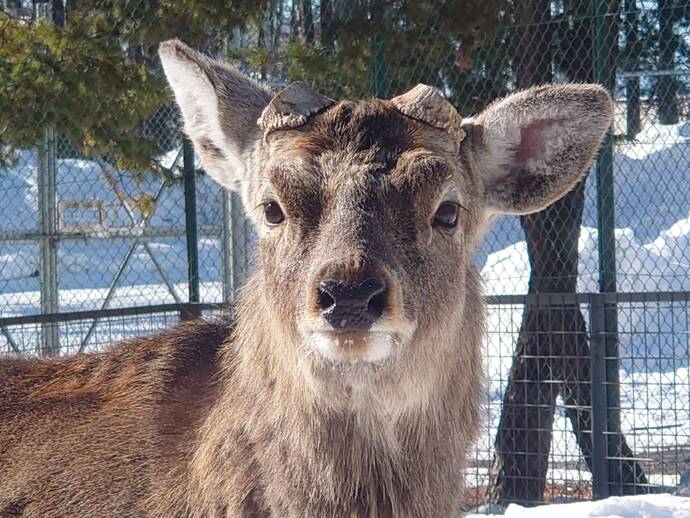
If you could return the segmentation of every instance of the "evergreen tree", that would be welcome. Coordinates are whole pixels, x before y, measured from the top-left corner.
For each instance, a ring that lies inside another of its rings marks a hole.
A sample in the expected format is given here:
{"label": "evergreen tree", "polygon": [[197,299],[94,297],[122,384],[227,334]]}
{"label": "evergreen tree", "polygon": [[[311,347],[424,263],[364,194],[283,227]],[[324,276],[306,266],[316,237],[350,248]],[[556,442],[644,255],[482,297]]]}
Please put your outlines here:
{"label": "evergreen tree", "polygon": [[162,40],[176,36],[205,50],[218,50],[233,27],[252,22],[255,16],[271,4],[264,0],[159,0],[151,1],[75,0],[69,2],[65,11],[63,2],[52,2],[54,21],[37,17],[25,2],[5,2],[0,18],[0,138],[4,149],[34,147],[44,133],[46,127],[51,126],[85,156],[107,156],[122,168],[145,169],[151,166],[151,158],[161,152],[162,141],[156,138],[149,119],[170,100],[156,57],[157,44]]}

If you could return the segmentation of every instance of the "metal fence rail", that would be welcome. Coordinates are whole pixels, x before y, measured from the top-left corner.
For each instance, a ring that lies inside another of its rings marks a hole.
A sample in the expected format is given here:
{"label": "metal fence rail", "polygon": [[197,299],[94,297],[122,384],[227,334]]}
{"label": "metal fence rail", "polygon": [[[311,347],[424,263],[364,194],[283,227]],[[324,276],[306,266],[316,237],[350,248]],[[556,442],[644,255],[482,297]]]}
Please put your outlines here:
{"label": "metal fence rail", "polygon": [[[207,313],[222,312],[227,305],[221,304],[179,302],[175,303],[91,310],[46,314],[40,314],[0,318],[0,331],[4,339],[4,344],[0,344],[0,355],[15,354],[30,356],[64,356],[102,350],[111,346],[121,340],[147,333],[151,333],[185,320],[197,318]],[[64,343],[48,354],[40,347],[35,339],[47,327],[63,339]],[[25,346],[33,340],[33,346]],[[128,321],[132,326],[125,325]],[[19,336],[21,340],[14,339]]]}

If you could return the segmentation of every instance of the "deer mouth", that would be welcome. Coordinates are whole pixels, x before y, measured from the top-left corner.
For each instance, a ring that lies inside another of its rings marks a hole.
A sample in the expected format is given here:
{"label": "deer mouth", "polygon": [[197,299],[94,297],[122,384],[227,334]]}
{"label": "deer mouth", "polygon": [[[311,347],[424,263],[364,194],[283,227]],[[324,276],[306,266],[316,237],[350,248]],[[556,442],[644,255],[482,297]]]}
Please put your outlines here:
{"label": "deer mouth", "polygon": [[353,363],[364,362],[377,364],[386,361],[392,354],[397,340],[391,333],[374,331],[358,332],[314,331],[307,338],[307,345],[323,359],[338,363],[343,362]]}

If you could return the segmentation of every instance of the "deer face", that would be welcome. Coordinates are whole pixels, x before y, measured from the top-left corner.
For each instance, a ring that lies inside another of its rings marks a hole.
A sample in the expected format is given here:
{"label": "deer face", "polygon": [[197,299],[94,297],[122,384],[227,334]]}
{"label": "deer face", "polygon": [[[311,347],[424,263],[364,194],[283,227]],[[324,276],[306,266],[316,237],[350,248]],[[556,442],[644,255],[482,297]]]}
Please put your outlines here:
{"label": "deer face", "polygon": [[266,135],[260,149],[262,168],[250,199],[257,212],[254,218],[261,234],[260,253],[268,299],[284,307],[284,321],[293,322],[300,342],[327,362],[380,363],[387,361],[414,338],[425,335],[431,325],[448,325],[462,303],[466,266],[477,224],[479,191],[476,182],[457,160],[457,137],[402,114],[391,101],[365,101],[357,103],[333,103],[300,128],[275,130]]}
{"label": "deer face", "polygon": [[479,294],[471,255],[489,220],[501,213],[523,214],[536,211],[564,195],[585,173],[611,120],[611,102],[604,90],[591,84],[533,88],[493,104],[477,117],[465,121],[434,89],[422,85],[389,101],[336,102],[297,82],[273,96],[230,67],[207,59],[175,41],[161,45],[161,59],[184,119],[185,127],[207,172],[222,185],[240,192],[247,212],[259,233],[259,267],[251,289],[261,290],[260,300],[294,350],[284,354],[309,357],[310,375],[330,377],[334,365],[362,376],[384,376],[386,371],[407,372],[439,368],[463,339],[463,326],[469,322],[480,330],[484,315],[465,315],[468,296]]}

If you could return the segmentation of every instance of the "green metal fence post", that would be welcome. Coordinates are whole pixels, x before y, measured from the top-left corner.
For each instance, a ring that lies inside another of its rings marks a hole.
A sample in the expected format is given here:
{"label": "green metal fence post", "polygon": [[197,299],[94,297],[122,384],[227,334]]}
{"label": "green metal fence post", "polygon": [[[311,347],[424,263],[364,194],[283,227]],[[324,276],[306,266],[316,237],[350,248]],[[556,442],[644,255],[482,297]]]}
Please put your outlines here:
{"label": "green metal fence post", "polygon": [[659,34],[659,50],[658,67],[666,73],[658,77],[658,97],[659,119],[662,124],[677,124],[679,120],[679,110],[677,98],[678,90],[678,80],[672,75],[675,68],[675,57],[678,44],[678,40],[674,33],[675,9],[674,0],[658,0]]}
{"label": "green metal fence post", "polygon": [[[39,262],[39,273],[41,309],[42,314],[54,314],[59,312],[58,258],[57,183],[57,140],[53,127],[47,127],[37,151],[37,179],[39,218],[39,222],[41,238],[39,248],[40,255]],[[58,356],[60,351],[58,325],[51,323],[44,323],[41,327],[41,335],[40,354],[47,356]],[[51,5],[47,3],[37,4],[38,17],[53,21],[53,16]]]}
{"label": "green metal fence post", "polygon": [[[56,177],[57,173],[56,160],[56,139],[54,129],[50,127],[45,130],[44,138],[38,149],[38,198],[40,233],[41,231],[39,269],[41,308],[42,314],[53,314],[59,312],[58,258],[57,237],[58,233],[56,193],[57,184]],[[59,354],[59,333],[56,325],[50,323],[42,325],[41,340],[41,354],[47,356],[54,356]]]}
{"label": "green metal fence post", "polygon": [[[599,290],[604,293],[616,291],[616,278],[613,161],[613,143],[611,130],[609,130],[600,152],[596,167],[599,270]],[[621,479],[619,458],[621,458],[620,429],[619,352],[617,332],[617,305],[606,303],[604,315],[604,345],[606,372],[607,440],[609,489],[605,494],[621,494],[623,489],[620,485]],[[615,77],[613,51],[617,43],[616,35],[618,2],[614,0],[596,0],[594,51],[595,76],[598,82],[613,92]]]}
{"label": "green metal fence post", "polygon": [[194,154],[192,145],[186,137],[183,141],[183,174],[185,209],[185,220],[188,270],[188,302],[197,304],[200,300],[199,277],[198,236],[196,208],[196,188],[195,175],[196,177]]}
{"label": "green metal fence post", "polygon": [[[624,4],[625,18],[625,67],[626,71],[634,73],[637,71],[640,49],[640,40],[638,34],[639,19],[636,0],[625,0]],[[641,127],[640,98],[640,78],[636,76],[628,76],[625,81],[626,87],[626,133],[629,138],[635,138],[640,131]]]}
{"label": "green metal fence post", "polygon": [[609,496],[608,454],[607,437],[606,431],[608,418],[607,413],[607,401],[605,337],[606,314],[604,300],[604,296],[600,294],[593,294],[589,299],[590,360],[592,391],[591,411],[592,443],[591,459],[592,471],[592,496],[595,501]]}
{"label": "green metal fence post", "polygon": [[230,235],[232,280],[233,300],[237,291],[242,285],[246,279],[248,271],[249,255],[250,255],[248,238],[249,228],[243,209],[242,201],[240,195],[236,192],[232,192],[229,199],[230,203],[230,224],[231,230]]}
{"label": "green metal fence post", "polygon": [[233,266],[234,265],[232,249],[233,243],[233,234],[231,214],[232,205],[231,194],[228,190],[223,189],[221,196],[221,211],[222,215],[221,244],[222,282],[222,299],[224,303],[228,303],[233,300],[234,294]]}

